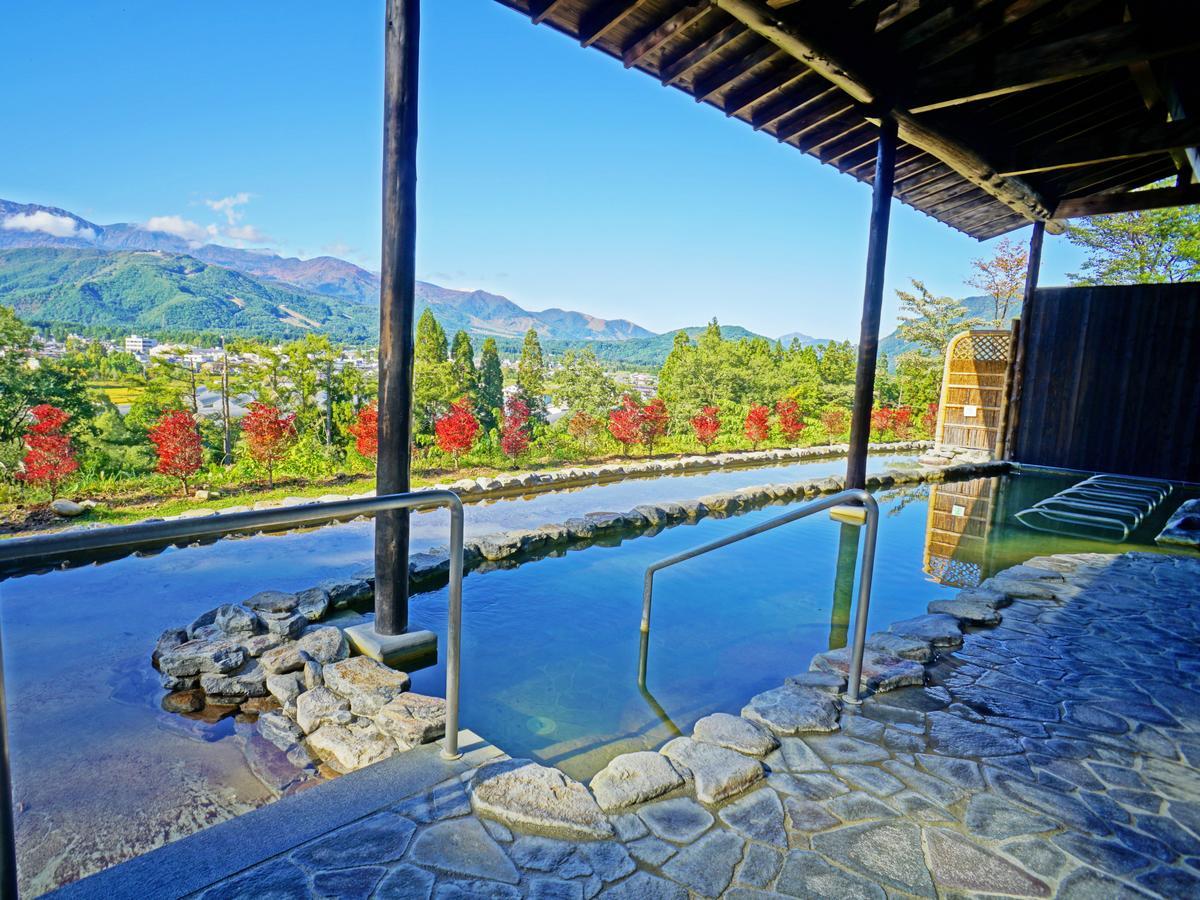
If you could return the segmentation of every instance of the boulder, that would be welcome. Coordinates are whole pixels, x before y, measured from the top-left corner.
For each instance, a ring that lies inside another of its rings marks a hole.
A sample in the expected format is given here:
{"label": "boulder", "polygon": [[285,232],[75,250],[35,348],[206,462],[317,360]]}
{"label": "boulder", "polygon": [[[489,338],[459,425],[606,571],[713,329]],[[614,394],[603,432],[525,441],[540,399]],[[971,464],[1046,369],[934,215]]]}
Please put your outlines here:
{"label": "boulder", "polygon": [[697,799],[706,804],[716,804],[743,791],[766,776],[761,763],[732,750],[680,736],[667,743],[660,752],[685,771],[694,783]]}
{"label": "boulder", "polygon": [[206,704],[205,691],[198,689],[189,689],[185,690],[178,690],[164,696],[161,701],[161,708],[166,712],[179,714],[197,712],[203,709]]}
{"label": "boulder", "polygon": [[295,594],[272,590],[265,590],[257,593],[244,601],[242,605],[259,613],[291,613],[295,611],[298,605],[299,601]]}
{"label": "boulder", "polygon": [[751,699],[741,712],[743,717],[764,727],[779,735],[792,735],[804,732],[825,732],[838,730],[838,707],[833,697],[825,692],[786,685],[760,694]]}
{"label": "boulder", "polygon": [[868,637],[865,644],[866,649],[898,658],[912,660],[923,663],[931,660],[933,656],[933,649],[929,642],[915,639],[888,632],[877,632]]}
{"label": "boulder", "polygon": [[186,629],[173,628],[165,631],[158,637],[152,656],[152,665],[158,669],[160,657],[165,653],[173,650],[188,640]]}
{"label": "boulder", "polygon": [[697,720],[693,730],[693,739],[700,742],[712,744],[734,750],[740,753],[753,756],[764,756],[779,747],[779,741],[774,735],[744,718],[724,713],[715,713]]}
{"label": "boulder", "polygon": [[395,752],[395,744],[373,727],[355,724],[351,725],[324,724],[307,737],[307,746],[335,771],[344,774],[386,759]]}
{"label": "boulder", "polygon": [[492,561],[498,561],[516,554],[521,548],[521,542],[520,535],[516,532],[498,532],[476,538],[475,543],[483,558]]}
{"label": "boulder", "polygon": [[265,682],[269,694],[275,698],[286,711],[294,713],[296,708],[297,699],[305,690],[301,676],[295,673],[268,675]]}
{"label": "boulder", "polygon": [[668,758],[659,753],[648,751],[638,751],[617,756],[602,770],[591,779],[590,786],[602,810],[609,811],[642,803],[660,796],[685,784],[685,778]]}
{"label": "boulder", "polygon": [[296,613],[274,613],[265,611],[258,613],[258,617],[263,623],[269,633],[291,638],[298,637],[308,624],[308,619],[303,615]]}
{"label": "boulder", "polygon": [[325,666],[322,673],[326,687],[350,702],[354,715],[369,716],[377,714],[386,703],[408,689],[410,681],[408,674],[391,669],[382,663],[364,656],[357,656]]}
{"label": "boulder", "polygon": [[[920,685],[924,683],[925,670],[922,664],[910,659],[904,659],[874,650],[864,649],[860,682],[860,691],[886,692],[905,685]],[[851,648],[845,647],[815,656],[811,663],[813,670],[833,672],[848,678],[851,660]]]}
{"label": "boulder", "polygon": [[300,694],[296,700],[296,719],[301,729],[307,734],[311,734],[324,724],[347,725],[353,720],[349,702],[324,687],[320,687]]}
{"label": "boulder", "polygon": [[326,616],[331,604],[328,591],[320,587],[314,587],[302,591],[296,594],[298,602],[295,612],[304,617],[309,623],[319,621]]}
{"label": "boulder", "polygon": [[360,601],[364,601],[373,598],[373,579],[357,575],[348,578],[324,580],[319,586],[328,594],[330,606],[336,608],[342,607]]}
{"label": "boulder", "polygon": [[617,512],[593,512],[585,515],[585,520],[592,524],[597,531],[607,531],[619,529],[625,527],[628,523],[626,514]]}
{"label": "boulder", "polygon": [[846,678],[831,672],[810,671],[787,677],[785,683],[789,686],[814,690],[837,696],[846,688]]}
{"label": "boulder", "polygon": [[506,824],[564,837],[580,839],[603,839],[612,836],[614,829],[592,796],[584,786],[556,769],[539,765],[527,759],[514,759],[496,762],[482,767],[475,772],[470,783],[471,804],[477,813],[496,819]]}
{"label": "boulder", "polygon": [[186,632],[189,639],[217,636],[221,631],[214,625],[218,609],[214,608],[203,613],[187,626]]}
{"label": "boulder", "polygon": [[962,645],[962,633],[957,619],[951,616],[942,614],[929,614],[893,623],[888,629],[890,633],[930,643],[935,650],[943,650],[956,649]]}
{"label": "boulder", "polygon": [[214,623],[225,634],[235,638],[253,635],[262,628],[260,621],[254,613],[243,607],[231,604],[226,604],[217,609]]}
{"label": "boulder", "polygon": [[266,633],[241,638],[240,643],[247,654],[252,657],[260,657],[265,653],[280,646],[288,639],[284,635]]}
{"label": "boulder", "polygon": [[304,734],[294,721],[282,712],[277,711],[260,714],[257,720],[257,727],[261,736],[281,750],[286,751],[303,739]]}
{"label": "boulder", "polygon": [[276,674],[301,670],[305,664],[302,654],[306,654],[315,661],[323,665],[345,659],[349,654],[349,645],[342,630],[331,625],[320,627],[310,627],[298,640],[284,644],[262,654],[262,662],[267,671]]}
{"label": "boulder", "polygon": [[159,658],[159,667],[164,674],[176,677],[185,677],[199,675],[206,673],[226,673],[231,672],[241,666],[245,660],[246,655],[242,648],[229,640],[221,639],[201,639],[184,642],[161,654]]}
{"label": "boulder", "polygon": [[986,603],[958,598],[959,599],[942,599],[931,601],[927,608],[929,613],[936,614],[946,614],[974,625],[998,625],[1003,617],[994,607]]}
{"label": "boulder", "polygon": [[440,698],[410,693],[404,693],[386,703],[372,719],[382,733],[393,740],[401,750],[407,750],[444,737],[446,725],[446,702]]}
{"label": "boulder", "polygon": [[63,498],[59,498],[51,501],[49,509],[57,515],[62,517],[73,518],[83,515],[87,511],[85,507],[79,503]]}
{"label": "boulder", "polygon": [[649,525],[657,526],[666,524],[669,519],[667,512],[659,506],[650,504],[645,504],[634,507],[633,511],[641,515]]}
{"label": "boulder", "polygon": [[205,673],[201,675],[200,686],[206,694],[234,700],[242,700],[250,698],[267,696],[268,692],[265,684],[267,673],[258,659],[248,659],[241,667],[231,673]]}

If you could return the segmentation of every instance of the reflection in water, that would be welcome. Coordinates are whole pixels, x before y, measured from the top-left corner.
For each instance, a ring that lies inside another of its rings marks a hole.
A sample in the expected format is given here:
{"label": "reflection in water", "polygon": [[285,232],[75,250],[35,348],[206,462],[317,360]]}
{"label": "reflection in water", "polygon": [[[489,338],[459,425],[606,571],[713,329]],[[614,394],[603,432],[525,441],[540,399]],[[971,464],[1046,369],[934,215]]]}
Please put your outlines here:
{"label": "reflection in water", "polygon": [[832,651],[846,646],[853,598],[856,567],[860,540],[861,526],[843,523],[840,528],[828,646]]}
{"label": "reflection in water", "polygon": [[924,570],[938,583],[953,587],[968,588],[976,587],[989,575],[987,551],[995,517],[995,497],[1000,478],[986,478],[970,481],[936,484],[930,488],[924,558]]}

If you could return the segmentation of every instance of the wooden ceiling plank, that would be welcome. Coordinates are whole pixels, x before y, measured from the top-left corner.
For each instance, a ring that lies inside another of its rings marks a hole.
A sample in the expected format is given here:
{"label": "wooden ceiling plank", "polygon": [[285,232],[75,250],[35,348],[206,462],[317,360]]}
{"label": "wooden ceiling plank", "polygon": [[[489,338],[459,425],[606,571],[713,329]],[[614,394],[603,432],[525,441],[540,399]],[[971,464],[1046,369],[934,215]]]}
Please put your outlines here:
{"label": "wooden ceiling plank", "polygon": [[607,34],[610,30],[618,25],[631,13],[645,1],[643,0],[608,0],[585,12],[581,19],[578,36],[581,46],[588,47]]}
{"label": "wooden ceiling plank", "polygon": [[[804,31],[795,19],[783,20],[759,0],[716,0],[717,5],[754,31],[787,51],[861,103],[871,104],[882,99],[886,93],[879,85],[871,84],[872,76],[853,62],[843,48],[826,45],[818,38]],[[964,141],[943,129],[939,129],[902,108],[893,108],[888,112],[896,121],[901,139],[934,155],[1001,202],[1030,219],[1047,221],[1051,218],[1052,206],[1039,192],[1020,178],[1000,178],[996,170],[979,152]],[[1054,233],[1064,230],[1060,224],[1048,223],[1048,230]]]}
{"label": "wooden ceiling plank", "polygon": [[[808,92],[801,96],[790,94],[784,95],[768,104],[756,112],[751,118],[750,124],[755,131],[761,130],[777,122],[781,119],[799,110],[826,101],[839,92],[836,87],[826,85],[824,89]],[[806,67],[805,71],[812,71]]]}
{"label": "wooden ceiling plank", "polygon": [[1200,204],[1200,184],[1193,184],[1182,187],[1177,186],[1135,191],[1105,193],[1060,201],[1055,211],[1055,218],[1071,218]]}
{"label": "wooden ceiling plank", "polygon": [[551,15],[559,10],[568,0],[531,0],[529,15],[534,25],[540,24]]}
{"label": "wooden ceiling plank", "polygon": [[1059,143],[1040,152],[1035,162],[1021,163],[1017,161],[1023,154],[1016,152],[1011,160],[997,159],[1002,175],[1021,175],[1083,166],[1175,151],[1200,146],[1200,120],[1185,120],[1175,122],[1164,122],[1154,126],[1141,125],[1114,132],[1102,133]]}
{"label": "wooden ceiling plank", "polygon": [[647,32],[622,51],[622,61],[626,69],[635,66],[646,56],[662,47],[669,41],[703,18],[712,8],[711,0],[700,0],[681,9],[661,24]]}
{"label": "wooden ceiling plank", "polygon": [[671,62],[660,69],[659,77],[664,86],[673,84],[700,65],[712,54],[731,42],[747,34],[747,29],[739,22],[732,22],[713,35],[681,54]]}
{"label": "wooden ceiling plank", "polygon": [[726,116],[736,116],[758,103],[774,92],[782,89],[812,75],[811,70],[792,65],[779,68],[775,71],[740,89],[733,91],[725,98],[724,109]]}
{"label": "wooden ceiling plank", "polygon": [[693,83],[691,92],[698,103],[708,99],[757,67],[763,64],[780,53],[779,49],[767,41],[763,45],[746,55],[737,57],[729,63],[718,68],[712,73],[697,77]]}
{"label": "wooden ceiling plank", "polygon": [[1129,22],[1063,40],[985,57],[986,72],[980,73],[980,61],[959,65],[936,68],[918,75],[905,104],[911,113],[922,113],[986,99],[1128,66],[1134,63],[1187,52],[1200,48],[1200,37],[1188,29],[1151,31],[1139,23]]}

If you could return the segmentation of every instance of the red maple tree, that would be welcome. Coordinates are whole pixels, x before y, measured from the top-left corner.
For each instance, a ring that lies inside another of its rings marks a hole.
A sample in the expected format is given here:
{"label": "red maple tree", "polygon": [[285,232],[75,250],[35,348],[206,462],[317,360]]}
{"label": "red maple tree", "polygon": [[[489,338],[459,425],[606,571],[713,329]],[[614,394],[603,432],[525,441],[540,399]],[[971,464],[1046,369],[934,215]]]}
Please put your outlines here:
{"label": "red maple tree", "polygon": [[25,482],[50,488],[52,500],[57,497],[59,487],[68,476],[80,467],[74,455],[70,436],[62,431],[71,414],[49,404],[39,404],[29,410],[33,420],[24,438],[26,452],[22,460],[22,466],[15,476]]}
{"label": "red maple tree", "polygon": [[697,440],[706,452],[715,440],[720,430],[719,408],[714,406],[703,406],[699,414],[691,418],[690,422]]}
{"label": "red maple tree", "polygon": [[631,447],[642,440],[641,423],[641,406],[631,394],[625,394],[622,400],[621,405],[610,411],[607,426],[610,433],[616,440],[624,446],[627,456]]}
{"label": "red maple tree", "polygon": [[931,402],[924,413],[921,418],[921,424],[926,433],[931,437],[935,434],[937,423],[939,408],[938,402]]}
{"label": "red maple tree", "polygon": [[904,405],[893,409],[891,425],[891,430],[895,438],[899,440],[906,440],[911,437],[914,421],[914,411],[910,406]]}
{"label": "red maple tree", "polygon": [[264,466],[267,470],[269,487],[273,487],[273,474],[275,466],[284,458],[298,436],[294,424],[295,414],[283,414],[277,407],[253,401],[241,425],[252,458]]}
{"label": "red maple tree", "polygon": [[359,454],[372,460],[376,459],[378,452],[378,414],[376,405],[370,405],[359,410],[356,421],[348,427],[348,432],[355,437],[355,449]]}
{"label": "red maple tree", "polygon": [[779,400],[775,407],[780,429],[786,440],[790,443],[796,442],[807,426],[803,419],[798,403],[794,400]]}
{"label": "red maple tree", "polygon": [[451,454],[454,460],[454,468],[458,468],[460,455],[470,449],[474,444],[480,430],[480,424],[471,410],[469,398],[464,397],[452,404],[449,412],[435,421],[435,431],[437,444],[442,451]]}
{"label": "red maple tree", "polygon": [[770,429],[769,417],[770,411],[767,406],[759,404],[752,404],[744,420],[744,434],[751,443],[754,450],[757,446],[768,438]]}
{"label": "red maple tree", "polygon": [[184,497],[189,493],[189,479],[201,468],[203,460],[201,439],[192,413],[182,410],[165,410],[149,432],[148,437],[154,445],[158,460],[155,472],[180,479]]}
{"label": "red maple tree", "polygon": [[639,425],[641,442],[647,449],[647,455],[652,455],[655,442],[666,433],[669,420],[669,414],[666,404],[661,398],[656,396],[640,410]]}
{"label": "red maple tree", "polygon": [[530,439],[527,426],[530,416],[530,410],[527,404],[516,396],[512,395],[505,400],[504,415],[501,436],[501,451],[510,458],[515,459],[525,452],[529,445]]}

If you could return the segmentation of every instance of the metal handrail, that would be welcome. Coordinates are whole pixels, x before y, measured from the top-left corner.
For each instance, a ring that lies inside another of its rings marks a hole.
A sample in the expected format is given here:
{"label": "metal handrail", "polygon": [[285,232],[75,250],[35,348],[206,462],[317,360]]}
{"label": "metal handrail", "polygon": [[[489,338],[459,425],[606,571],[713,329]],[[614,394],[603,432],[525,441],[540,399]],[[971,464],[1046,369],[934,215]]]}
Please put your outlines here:
{"label": "metal handrail", "polygon": [[641,657],[639,663],[639,686],[645,687],[654,576],[657,572],[707,553],[852,501],[860,502],[866,510],[866,536],[858,596],[858,607],[847,690],[843,700],[855,705],[861,702],[858,696],[864,650],[878,527],[878,506],[872,495],[864,489],[849,489],[812,502],[784,515],[659,561],[648,567],[645,573],[642,622]]}
{"label": "metal handrail", "polygon": [[[130,552],[164,547],[184,541],[213,540],[233,534],[269,532],[349,520],[386,511],[448,508],[450,515],[449,585],[446,660],[446,728],[441,755],[447,759],[459,759],[458,739],[464,524],[463,506],[457,494],[447,490],[428,490],[417,492],[224,514],[217,516],[133,524],[0,541],[0,579],[50,566],[69,563],[81,556],[121,550]],[[9,885],[15,897],[15,835],[13,827],[3,662],[0,654],[0,791],[0,853],[4,853],[0,890],[7,897]]]}

